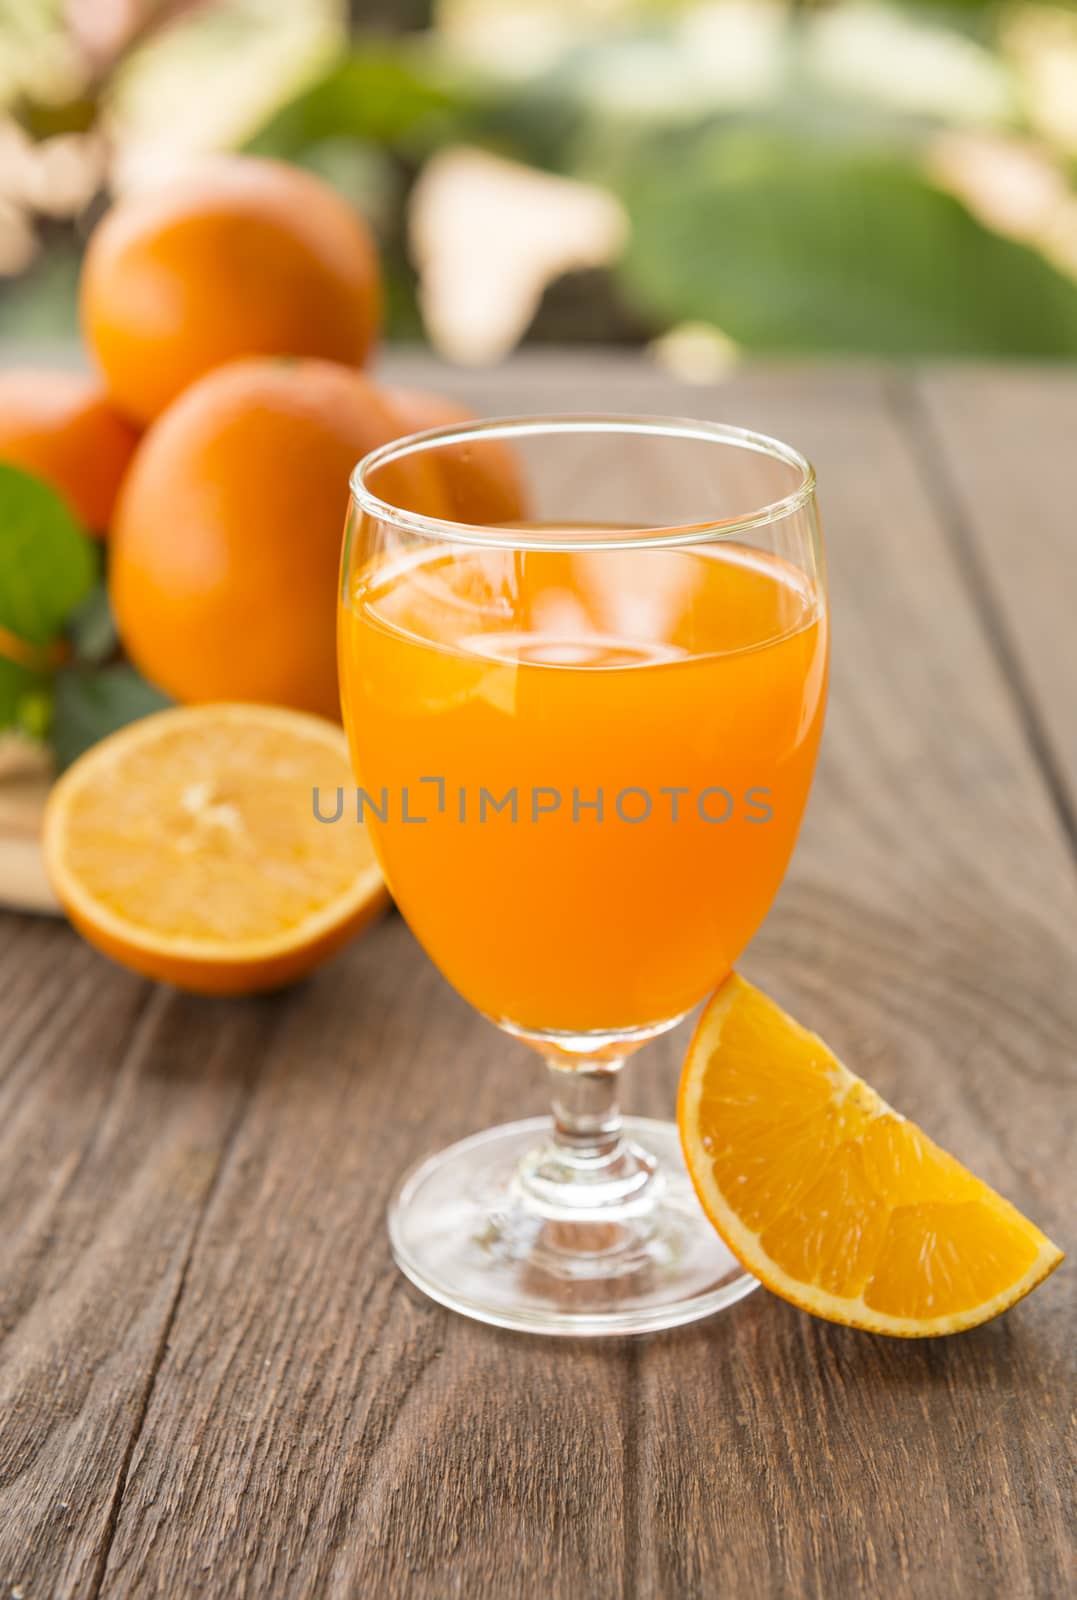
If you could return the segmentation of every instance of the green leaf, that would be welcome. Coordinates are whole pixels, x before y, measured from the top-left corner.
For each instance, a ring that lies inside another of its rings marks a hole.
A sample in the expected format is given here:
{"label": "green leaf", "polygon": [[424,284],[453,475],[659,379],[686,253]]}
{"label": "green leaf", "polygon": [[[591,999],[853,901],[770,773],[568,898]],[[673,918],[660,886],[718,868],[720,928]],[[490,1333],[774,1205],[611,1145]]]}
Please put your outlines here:
{"label": "green leaf", "polygon": [[0,655],[0,731],[19,724],[20,708],[25,696],[34,692],[40,684],[40,677],[30,668]]}
{"label": "green leaf", "polygon": [[69,617],[67,631],[77,660],[83,664],[97,665],[108,659],[118,648],[118,636],[111,610],[106,585],[101,581]]}
{"label": "green leaf", "polygon": [[932,187],[916,168],[890,153],[874,155],[832,141],[800,139],[783,132],[742,127],[655,152],[622,181],[633,230],[622,268],[623,284],[637,307],[660,321],[707,320],[753,351],[842,352],[906,357],[925,354],[1063,357],[1077,353],[1077,286],[1034,251],[986,230],[956,199]]}
{"label": "green leaf", "polygon": [[87,596],[97,577],[98,557],[96,548],[58,494],[46,484],[8,464],[0,463],[0,625],[31,646],[43,649],[54,638],[76,606]]}
{"label": "green leaf", "polygon": [[465,102],[458,91],[439,85],[402,50],[367,46],[336,63],[325,76],[276,113],[246,147],[254,153],[288,159],[325,140],[342,136],[390,146],[424,135],[423,143],[429,144],[443,131],[445,118],[463,110]]}
{"label": "green leaf", "polygon": [[56,675],[51,741],[60,767],[66,767],[88,748],[118,728],[170,705],[171,701],[128,666],[116,666],[96,671],[63,670]]}
{"label": "green leaf", "polygon": [[39,685],[30,689],[20,697],[16,713],[16,723],[19,729],[31,739],[42,742],[46,739],[51,727],[54,701],[52,690],[43,680]]}

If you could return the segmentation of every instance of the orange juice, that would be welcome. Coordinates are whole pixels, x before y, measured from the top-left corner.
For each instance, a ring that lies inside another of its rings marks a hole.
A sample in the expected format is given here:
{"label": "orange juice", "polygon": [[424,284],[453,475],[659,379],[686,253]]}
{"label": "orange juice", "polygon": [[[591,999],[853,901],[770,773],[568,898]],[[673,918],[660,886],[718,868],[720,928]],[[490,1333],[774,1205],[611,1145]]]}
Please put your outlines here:
{"label": "orange juice", "polygon": [[778,557],[743,545],[717,543],[692,549],[524,550],[440,546],[382,558],[352,577],[342,610],[339,643],[343,706],[364,812],[393,895],[420,942],[454,986],[488,1017],[524,1031],[620,1032],[663,1024],[690,1009],[721,980],[760,924],[784,875],[809,790],[822,725],[827,661],[824,607],[811,578]]}

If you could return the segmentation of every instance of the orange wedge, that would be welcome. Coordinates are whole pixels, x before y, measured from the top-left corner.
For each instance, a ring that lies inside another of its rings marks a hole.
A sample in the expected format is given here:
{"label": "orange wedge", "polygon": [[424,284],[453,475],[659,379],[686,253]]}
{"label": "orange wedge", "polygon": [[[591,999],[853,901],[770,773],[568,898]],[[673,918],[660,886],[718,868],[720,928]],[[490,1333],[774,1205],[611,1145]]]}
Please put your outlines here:
{"label": "orange wedge", "polygon": [[[344,733],[338,726],[303,713],[245,704],[215,704],[158,712],[107,737],[72,765],[50,792],[44,824],[44,861],[54,889],[75,926],[97,948],[137,972],[201,993],[234,994],[274,988],[302,976],[335,952],[386,907],[388,898],[367,832],[347,804],[355,792]],[[322,816],[335,816],[338,788],[343,790],[342,816],[337,822],[319,822],[314,815],[314,789]]]}
{"label": "orange wedge", "polygon": [[948,1334],[976,1326],[1006,1310],[1046,1278],[1063,1259],[1062,1252],[1019,1212],[893,1109],[840,1062],[817,1036],[802,1028],[761,992],[733,973],[707,1004],[689,1050],[680,1085],[678,1123],[686,1161],[700,1201],[723,1240],[750,1272],[777,1295],[825,1319],[904,1338]]}

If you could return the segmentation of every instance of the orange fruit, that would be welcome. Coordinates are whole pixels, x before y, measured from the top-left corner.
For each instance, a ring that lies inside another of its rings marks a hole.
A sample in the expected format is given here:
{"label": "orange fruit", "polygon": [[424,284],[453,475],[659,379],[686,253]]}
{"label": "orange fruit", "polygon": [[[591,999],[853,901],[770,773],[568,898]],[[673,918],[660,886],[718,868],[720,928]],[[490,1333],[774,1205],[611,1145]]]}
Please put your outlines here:
{"label": "orange fruit", "polygon": [[677,1116],[685,1158],[701,1204],[725,1242],[751,1273],[773,1292],[820,1317],[884,1334],[908,1337],[948,1334],[976,1326],[1012,1306],[1056,1268],[1063,1255],[1033,1224],[846,1069],[819,1038],[801,1027],[758,990],[733,973],[707,1004],[690,1047],[681,1081]]}
{"label": "orange fruit", "polygon": [[367,832],[348,808],[334,825],[316,820],[311,794],[317,787],[321,814],[334,816],[337,788],[355,794],[343,730],[318,718],[268,707],[222,704],[162,711],[115,732],[78,759],[51,789],[44,822],[44,862],[54,890],[75,926],[95,947],[138,973],[207,994],[236,994],[277,987],[304,975],[333,954],[385,908],[388,899]]}
{"label": "orange fruit", "polygon": [[[440,448],[430,454],[441,476],[448,504],[449,520],[488,526],[510,525],[526,520],[526,493],[520,466],[513,451],[503,440],[491,439]],[[401,433],[419,432],[475,420],[474,414],[455,401],[427,391],[395,386],[383,386],[382,395],[401,423]]]}
{"label": "orange fruit", "polygon": [[[218,369],[187,390],[147,433],[132,463],[116,510],[110,552],[109,586],[114,615],[128,654],[146,676],[179,701],[245,700],[284,705],[336,718],[339,713],[335,652],[335,609],[349,476],[361,455],[398,435],[397,422],[363,374],[328,362],[250,360]],[[414,458],[386,469],[401,497],[437,513],[441,505],[432,485],[425,501],[422,490],[432,469],[426,461]]]}
{"label": "orange fruit", "polygon": [[249,157],[222,157],[206,161],[185,178],[118,200],[93,233],[85,256],[80,287],[80,311],[84,334],[118,406],[142,421],[154,419],[183,389],[214,367],[245,355],[268,354],[320,357],[358,366],[367,358],[381,317],[378,257],[366,224],[350,205],[318,177],[283,164]]}
{"label": "orange fruit", "polygon": [[0,372],[0,458],[44,480],[62,496],[74,514],[93,534],[102,535],[108,527],[116,495],[138,439],[137,429],[110,404],[99,379],[76,372],[57,369],[6,369]]}

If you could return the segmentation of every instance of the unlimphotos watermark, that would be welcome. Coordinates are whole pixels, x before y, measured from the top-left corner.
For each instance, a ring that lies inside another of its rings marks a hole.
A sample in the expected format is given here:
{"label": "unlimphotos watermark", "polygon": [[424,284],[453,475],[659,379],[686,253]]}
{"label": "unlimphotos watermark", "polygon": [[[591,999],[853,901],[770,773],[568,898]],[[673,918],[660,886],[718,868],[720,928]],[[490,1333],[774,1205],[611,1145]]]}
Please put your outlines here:
{"label": "unlimphotos watermark", "polygon": [[696,819],[711,826],[736,821],[761,825],[773,820],[772,791],[766,786],[750,786],[736,790],[716,784],[697,790],[687,785],[633,786],[585,789],[552,785],[512,785],[500,792],[483,785],[452,784],[443,776],[422,776],[413,782],[391,789],[387,785],[374,793],[358,787],[349,803],[344,787],[324,792],[315,786],[312,796],[314,820],[327,825],[349,820],[420,825],[441,819],[460,824],[500,822],[532,826],[557,818],[576,824],[613,822],[633,826],[656,821],[677,823]]}

